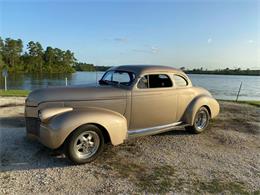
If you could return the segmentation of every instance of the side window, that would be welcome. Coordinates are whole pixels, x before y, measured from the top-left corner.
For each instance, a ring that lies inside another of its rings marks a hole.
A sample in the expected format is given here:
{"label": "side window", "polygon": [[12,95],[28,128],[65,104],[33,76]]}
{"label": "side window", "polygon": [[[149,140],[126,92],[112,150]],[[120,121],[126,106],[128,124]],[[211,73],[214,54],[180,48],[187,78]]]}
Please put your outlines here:
{"label": "side window", "polygon": [[149,75],[149,88],[157,88],[172,87],[172,83],[170,77],[169,79],[168,75],[162,74],[152,74],[154,75]]}
{"label": "side window", "polygon": [[161,88],[172,87],[172,82],[168,75],[164,74],[150,74],[152,75],[147,75],[141,78],[138,84],[137,83],[137,87],[142,89],[145,88]]}
{"label": "side window", "polygon": [[173,78],[175,82],[175,85],[179,87],[184,87],[188,85],[188,83],[186,79],[181,76],[177,75],[173,75]]}

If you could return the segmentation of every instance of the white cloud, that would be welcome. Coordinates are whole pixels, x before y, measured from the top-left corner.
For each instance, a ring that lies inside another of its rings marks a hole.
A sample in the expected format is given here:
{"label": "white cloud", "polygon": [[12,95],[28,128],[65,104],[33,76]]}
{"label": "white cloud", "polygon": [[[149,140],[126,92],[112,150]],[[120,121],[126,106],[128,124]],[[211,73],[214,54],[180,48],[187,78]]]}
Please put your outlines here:
{"label": "white cloud", "polygon": [[208,38],[207,42],[209,45],[212,41],[212,38]]}
{"label": "white cloud", "polygon": [[250,39],[251,40],[246,41],[250,44],[255,42],[254,41]]}
{"label": "white cloud", "polygon": [[160,49],[157,47],[152,46],[151,48],[151,52],[154,53],[158,53]]}

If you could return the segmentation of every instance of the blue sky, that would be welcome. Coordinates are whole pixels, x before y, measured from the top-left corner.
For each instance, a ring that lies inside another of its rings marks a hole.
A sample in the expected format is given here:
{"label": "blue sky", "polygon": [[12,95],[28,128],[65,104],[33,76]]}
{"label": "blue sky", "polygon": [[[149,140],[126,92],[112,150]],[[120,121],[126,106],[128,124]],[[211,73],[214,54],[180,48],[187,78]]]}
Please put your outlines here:
{"label": "blue sky", "polygon": [[177,67],[197,68],[201,67],[210,69],[223,68],[260,68],[260,1],[249,0],[227,1],[222,0],[180,1],[77,1],[62,0],[50,1],[44,0],[34,1],[12,0],[6,1],[0,0],[0,37],[22,38],[25,46],[31,40],[40,42],[44,47],[49,46],[72,50],[78,60],[99,65],[132,64],[156,64],[169,65]]}

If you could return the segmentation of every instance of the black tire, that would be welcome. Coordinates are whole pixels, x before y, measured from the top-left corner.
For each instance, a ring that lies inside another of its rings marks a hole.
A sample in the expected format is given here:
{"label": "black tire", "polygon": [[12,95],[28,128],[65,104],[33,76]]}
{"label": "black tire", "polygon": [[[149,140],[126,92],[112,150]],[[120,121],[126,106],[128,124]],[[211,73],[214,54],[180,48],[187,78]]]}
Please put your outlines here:
{"label": "black tire", "polygon": [[[104,148],[104,137],[101,130],[96,126],[94,125],[88,124],[90,125],[84,125],[80,127],[73,132],[68,139],[65,147],[66,147],[67,152],[66,152],[68,157],[73,163],[78,164],[82,164],[91,162],[95,160],[102,152]],[[88,154],[84,154],[88,152],[86,150],[90,151],[90,153]],[[93,145],[89,143],[94,143],[94,147]],[[88,138],[92,137],[92,139]],[[87,137],[85,136],[88,135]]]}
{"label": "black tire", "polygon": [[[207,127],[209,123],[210,117],[210,115],[207,109],[208,108],[202,107],[197,111],[197,112],[194,119],[194,124],[192,126],[188,126],[184,128],[188,131],[188,132],[198,134],[204,131]],[[203,118],[203,124],[199,125],[198,124],[196,121],[200,120],[199,117],[201,118],[201,115],[204,115],[202,116],[206,118]]]}

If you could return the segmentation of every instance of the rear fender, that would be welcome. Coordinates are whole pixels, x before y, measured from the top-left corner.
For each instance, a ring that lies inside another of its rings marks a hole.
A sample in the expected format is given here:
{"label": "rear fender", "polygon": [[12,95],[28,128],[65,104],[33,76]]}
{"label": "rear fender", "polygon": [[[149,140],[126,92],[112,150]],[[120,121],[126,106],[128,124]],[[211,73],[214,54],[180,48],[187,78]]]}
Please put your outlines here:
{"label": "rear fender", "polygon": [[194,119],[197,112],[200,108],[204,106],[209,110],[210,116],[211,118],[215,118],[218,114],[220,109],[219,104],[213,97],[206,95],[202,95],[195,97],[188,106],[181,120],[190,125],[193,125],[194,123]]}

